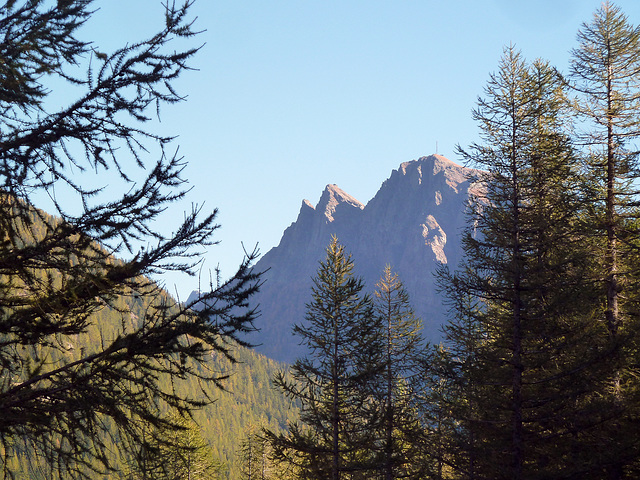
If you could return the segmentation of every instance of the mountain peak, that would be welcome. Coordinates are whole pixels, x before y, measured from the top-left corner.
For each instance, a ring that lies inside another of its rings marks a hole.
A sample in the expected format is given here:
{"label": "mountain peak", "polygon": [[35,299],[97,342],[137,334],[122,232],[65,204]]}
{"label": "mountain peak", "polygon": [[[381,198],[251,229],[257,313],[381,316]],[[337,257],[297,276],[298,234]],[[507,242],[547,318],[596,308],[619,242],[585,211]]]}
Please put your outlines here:
{"label": "mountain peak", "polygon": [[440,171],[448,169],[457,169],[464,168],[440,154],[432,154],[432,155],[420,157],[416,160],[401,163],[399,169],[404,175],[408,169],[422,167],[432,168],[434,175]]}
{"label": "mountain peak", "polygon": [[402,176],[411,179],[414,183],[421,184],[424,177],[433,177],[441,173],[446,184],[455,191],[458,192],[458,185],[470,179],[470,174],[473,170],[461,166],[441,155],[434,154],[425,157],[421,157],[417,160],[402,163],[396,172]]}
{"label": "mountain peak", "polygon": [[329,223],[334,221],[333,213],[334,214],[339,205],[345,204],[360,210],[364,209],[364,205],[355,198],[345,192],[333,183],[326,186],[316,207],[316,211],[323,212]]}
{"label": "mountain peak", "polygon": [[305,306],[309,299],[319,261],[323,260],[332,235],[336,235],[355,260],[355,272],[373,290],[387,264],[401,277],[417,314],[423,321],[425,338],[434,342],[441,342],[440,326],[448,307],[444,305],[434,282],[434,273],[445,263],[454,271],[462,255],[459,233],[466,222],[465,207],[478,172],[458,165],[439,155],[430,155],[400,164],[382,184],[379,190],[366,206],[334,185],[327,185],[314,209],[309,201],[303,201],[297,220],[286,229],[279,244],[264,255],[256,265],[256,270],[265,272],[265,281],[254,301],[260,304],[263,346],[258,350],[278,360],[292,362],[305,348],[285,333],[305,316]]}

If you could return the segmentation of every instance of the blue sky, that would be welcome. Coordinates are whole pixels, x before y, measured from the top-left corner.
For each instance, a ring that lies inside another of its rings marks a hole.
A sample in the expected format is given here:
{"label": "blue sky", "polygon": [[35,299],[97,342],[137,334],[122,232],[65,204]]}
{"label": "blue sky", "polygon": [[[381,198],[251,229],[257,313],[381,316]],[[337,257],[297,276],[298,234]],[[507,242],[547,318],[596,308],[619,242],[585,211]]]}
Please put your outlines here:
{"label": "blue sky", "polygon": [[[513,43],[527,59],[546,58],[562,71],[567,71],[570,48],[575,48],[577,30],[601,6],[601,0],[511,0],[333,1],[197,0],[193,8],[197,27],[206,31],[196,40],[205,44],[192,65],[199,70],[185,74],[177,85],[188,101],[164,110],[161,128],[179,135],[180,150],[189,163],[185,173],[193,188],[181,210],[189,210],[191,202],[220,209],[218,238],[221,242],[206,253],[205,271],[219,264],[224,274],[229,276],[242,257],[241,241],[250,249],[257,243],[263,254],[277,245],[285,228],[295,221],[303,198],[315,204],[326,184],[334,183],[364,203],[371,199],[382,183],[400,163],[437,152],[456,162],[455,144],[465,146],[475,140],[477,129],[470,115],[490,73],[496,70],[503,48]],[[102,0],[90,31],[105,51],[115,42],[134,41],[163,20],[160,0]],[[197,285],[197,281],[167,276],[167,287],[185,297]],[[640,0],[615,1],[634,23],[640,23]]]}

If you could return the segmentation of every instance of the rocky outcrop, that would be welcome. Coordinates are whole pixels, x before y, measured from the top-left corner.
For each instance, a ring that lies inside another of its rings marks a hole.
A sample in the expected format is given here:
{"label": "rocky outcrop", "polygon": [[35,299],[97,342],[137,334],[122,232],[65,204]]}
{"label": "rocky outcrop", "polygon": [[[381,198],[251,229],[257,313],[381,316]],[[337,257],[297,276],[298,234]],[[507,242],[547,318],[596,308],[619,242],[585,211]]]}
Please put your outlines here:
{"label": "rocky outcrop", "polygon": [[280,361],[291,362],[303,353],[296,337],[291,334],[292,325],[304,320],[306,302],[310,301],[311,281],[332,235],[336,235],[352,255],[356,268],[356,273],[364,278],[369,291],[373,291],[386,263],[399,274],[409,292],[413,306],[423,320],[425,337],[432,341],[438,341],[440,327],[445,317],[445,309],[435,286],[434,274],[439,265],[446,264],[455,267],[461,258],[460,234],[465,222],[464,210],[475,171],[460,166],[439,155],[433,155],[399,165],[366,206],[334,185],[328,185],[315,208],[304,199],[297,219],[284,232],[279,245],[266,253],[255,268],[265,271],[265,282],[257,298],[262,314],[258,321],[260,332],[249,339],[261,344],[257,349],[266,355]]}

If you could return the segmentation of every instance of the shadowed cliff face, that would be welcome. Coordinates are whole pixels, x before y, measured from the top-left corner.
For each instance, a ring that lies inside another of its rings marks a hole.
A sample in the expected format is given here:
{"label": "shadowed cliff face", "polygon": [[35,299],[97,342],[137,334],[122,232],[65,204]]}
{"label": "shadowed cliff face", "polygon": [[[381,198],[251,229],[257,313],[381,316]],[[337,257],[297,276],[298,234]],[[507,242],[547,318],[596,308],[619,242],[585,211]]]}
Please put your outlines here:
{"label": "shadowed cliff face", "polygon": [[444,262],[454,269],[461,257],[460,236],[465,220],[464,210],[475,171],[457,165],[441,156],[433,155],[401,164],[382,185],[376,195],[366,206],[334,185],[327,186],[315,208],[307,200],[303,201],[297,220],[286,229],[278,246],[267,252],[257,265],[258,271],[267,270],[263,287],[255,300],[259,302],[262,315],[256,324],[262,331],[251,336],[250,341],[261,344],[256,350],[276,360],[291,362],[304,353],[291,332],[293,323],[302,323],[310,296],[311,280],[325,254],[325,249],[334,233],[352,255],[357,273],[365,279],[368,291],[372,292],[386,264],[399,274],[411,297],[412,304],[424,323],[424,337],[431,341],[438,341],[445,310],[435,287],[434,271]]}

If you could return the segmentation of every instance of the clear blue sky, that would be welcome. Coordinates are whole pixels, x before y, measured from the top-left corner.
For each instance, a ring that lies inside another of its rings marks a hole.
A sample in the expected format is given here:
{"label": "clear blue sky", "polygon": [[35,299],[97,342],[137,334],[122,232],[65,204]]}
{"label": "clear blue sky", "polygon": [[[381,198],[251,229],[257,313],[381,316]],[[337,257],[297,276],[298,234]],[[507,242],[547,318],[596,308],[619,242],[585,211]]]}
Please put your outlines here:
{"label": "clear blue sky", "polygon": [[[295,221],[303,198],[315,204],[326,184],[334,183],[364,203],[371,199],[382,183],[400,163],[437,152],[456,162],[455,144],[466,146],[475,139],[477,129],[470,115],[490,73],[496,70],[504,46],[513,44],[530,60],[539,57],[549,60],[562,71],[567,71],[570,48],[576,47],[575,35],[582,22],[590,21],[601,0],[386,0],[313,0],[266,1],[262,0],[198,0],[193,8],[198,28],[206,30],[197,41],[205,43],[193,65],[200,70],[187,73],[178,84],[181,92],[188,95],[187,102],[164,110],[162,128],[179,135],[181,151],[189,162],[186,173],[193,187],[187,202],[204,203],[207,209],[220,208],[218,239],[222,242],[207,253],[205,269],[220,265],[229,276],[242,257],[241,242],[250,248],[258,243],[262,253],[277,245],[285,228]],[[160,0],[102,0],[92,31],[99,45],[134,40],[163,21]],[[196,281],[166,277],[167,287],[185,296],[196,286]],[[634,23],[640,23],[640,0],[618,0],[618,4]]]}

